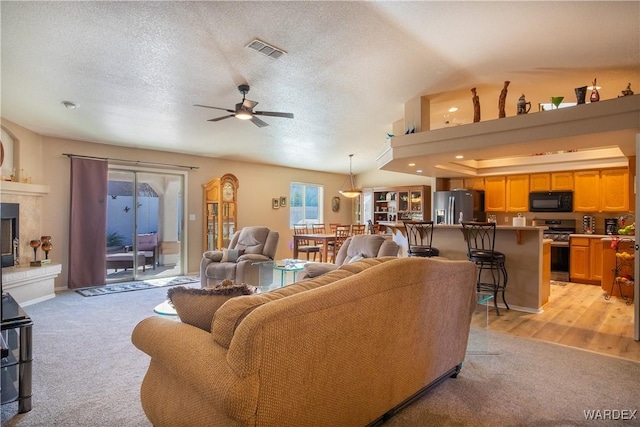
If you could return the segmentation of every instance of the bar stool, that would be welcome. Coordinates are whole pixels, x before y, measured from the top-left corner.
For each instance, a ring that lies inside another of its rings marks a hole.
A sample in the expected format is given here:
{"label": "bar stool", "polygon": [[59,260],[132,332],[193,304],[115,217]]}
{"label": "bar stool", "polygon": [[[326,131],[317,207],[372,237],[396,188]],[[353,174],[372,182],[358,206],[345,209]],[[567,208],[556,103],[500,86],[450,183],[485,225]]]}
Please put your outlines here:
{"label": "bar stool", "polygon": [[[506,259],[505,254],[494,250],[495,243],[496,223],[490,222],[461,222],[467,243],[468,251],[468,259],[476,264],[479,268],[478,274],[477,289],[478,292],[489,292],[493,293],[494,306],[496,311],[496,315],[500,315],[497,303],[497,298],[498,292],[501,292],[503,301],[507,309],[510,309],[505,298],[505,292],[508,278],[505,263]],[[483,281],[482,276],[483,271],[490,274],[490,279]]]}
{"label": "bar stool", "polygon": [[408,244],[408,256],[428,257],[439,256],[439,250],[432,246],[433,234],[433,221],[403,221],[405,228]]}

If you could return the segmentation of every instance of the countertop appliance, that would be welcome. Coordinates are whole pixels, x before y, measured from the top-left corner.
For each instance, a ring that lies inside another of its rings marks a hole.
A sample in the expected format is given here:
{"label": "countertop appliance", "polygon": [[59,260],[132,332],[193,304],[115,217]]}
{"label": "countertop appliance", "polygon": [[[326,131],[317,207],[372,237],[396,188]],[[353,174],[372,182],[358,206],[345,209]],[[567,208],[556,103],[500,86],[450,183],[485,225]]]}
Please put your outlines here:
{"label": "countertop appliance", "polygon": [[563,220],[555,219],[533,219],[532,226],[546,226],[549,228],[543,232],[543,238],[552,240],[551,245],[551,279],[561,281],[569,281],[570,243],[570,235],[576,233],[576,220],[568,219]]}
{"label": "countertop appliance", "polygon": [[434,192],[434,220],[435,224],[459,224],[461,219],[464,221],[486,221],[486,214],[484,211],[484,191],[470,190],[459,189],[461,190],[443,191],[438,191]]}
{"label": "countertop appliance", "polygon": [[545,191],[543,192],[529,192],[529,212],[573,212],[573,191]]}
{"label": "countertop appliance", "polygon": [[619,227],[618,222],[618,218],[605,218],[605,234],[610,235],[617,235]]}

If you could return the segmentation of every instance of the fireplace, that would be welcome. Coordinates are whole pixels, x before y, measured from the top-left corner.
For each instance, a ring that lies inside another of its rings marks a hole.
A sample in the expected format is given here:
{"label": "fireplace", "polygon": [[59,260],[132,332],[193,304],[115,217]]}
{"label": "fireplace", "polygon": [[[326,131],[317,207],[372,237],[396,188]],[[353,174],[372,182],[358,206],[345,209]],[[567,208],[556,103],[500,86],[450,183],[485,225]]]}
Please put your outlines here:
{"label": "fireplace", "polygon": [[17,255],[17,245],[14,245],[14,240],[16,243],[19,235],[19,204],[15,203],[0,203],[0,237],[1,263],[2,267],[14,267]]}

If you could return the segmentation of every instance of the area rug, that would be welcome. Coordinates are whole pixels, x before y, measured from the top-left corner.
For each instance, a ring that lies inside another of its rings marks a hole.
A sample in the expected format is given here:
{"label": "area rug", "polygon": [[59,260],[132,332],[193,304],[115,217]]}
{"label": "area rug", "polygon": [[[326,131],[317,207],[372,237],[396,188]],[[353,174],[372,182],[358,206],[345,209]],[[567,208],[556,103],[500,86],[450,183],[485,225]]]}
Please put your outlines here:
{"label": "area rug", "polygon": [[180,277],[175,277],[126,282],[111,285],[91,287],[76,289],[75,291],[85,297],[104,295],[125,292],[156,288],[161,287],[180,285],[199,282],[200,278],[197,276],[178,276]]}

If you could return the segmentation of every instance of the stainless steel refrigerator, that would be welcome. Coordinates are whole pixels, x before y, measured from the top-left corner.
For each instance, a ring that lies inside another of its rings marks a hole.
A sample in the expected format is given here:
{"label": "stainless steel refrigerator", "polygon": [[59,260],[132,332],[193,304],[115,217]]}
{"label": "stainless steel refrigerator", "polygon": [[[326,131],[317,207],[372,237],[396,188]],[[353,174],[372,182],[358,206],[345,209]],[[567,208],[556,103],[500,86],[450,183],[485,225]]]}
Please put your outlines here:
{"label": "stainless steel refrigerator", "polygon": [[461,221],[486,221],[486,214],[484,210],[484,191],[468,190],[455,190],[451,191],[438,191],[434,192],[434,224],[457,224]]}

